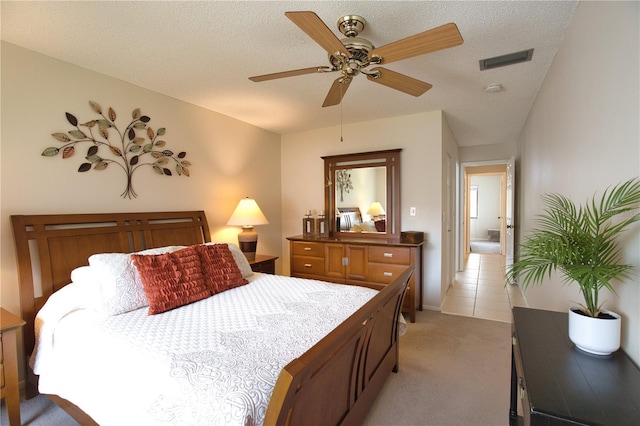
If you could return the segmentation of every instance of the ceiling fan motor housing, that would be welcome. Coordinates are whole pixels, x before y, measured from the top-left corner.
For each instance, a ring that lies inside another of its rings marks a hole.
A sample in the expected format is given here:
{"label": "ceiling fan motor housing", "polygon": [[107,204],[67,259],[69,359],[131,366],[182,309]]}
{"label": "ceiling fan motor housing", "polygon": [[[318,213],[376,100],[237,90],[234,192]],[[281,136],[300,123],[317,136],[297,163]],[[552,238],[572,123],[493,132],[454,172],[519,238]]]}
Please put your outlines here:
{"label": "ceiling fan motor housing", "polygon": [[343,34],[347,37],[356,37],[364,28],[366,24],[366,20],[362,17],[357,15],[347,15],[340,18],[337,23],[338,28],[342,34]]}

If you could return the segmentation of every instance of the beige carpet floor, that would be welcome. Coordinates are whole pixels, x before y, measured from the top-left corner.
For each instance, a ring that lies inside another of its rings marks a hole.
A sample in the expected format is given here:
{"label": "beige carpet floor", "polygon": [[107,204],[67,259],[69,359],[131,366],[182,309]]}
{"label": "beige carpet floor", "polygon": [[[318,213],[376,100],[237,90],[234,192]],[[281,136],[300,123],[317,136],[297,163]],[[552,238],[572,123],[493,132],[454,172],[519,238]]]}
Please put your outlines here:
{"label": "beige carpet floor", "polygon": [[[417,313],[417,323],[409,323],[408,333],[401,337],[400,356],[400,369],[398,373],[392,373],[364,424],[368,426],[379,425],[417,425],[434,426],[457,425],[489,426],[508,425],[510,370],[510,324],[474,318],[425,311]],[[37,426],[70,426],[78,424],[43,395],[27,401],[21,401],[22,425]],[[0,425],[8,425],[4,400],[0,412]]]}
{"label": "beige carpet floor", "polygon": [[416,323],[409,323],[409,331],[400,341],[400,368],[397,374],[392,373],[365,422],[366,426],[381,425],[427,425],[434,426],[457,425],[491,426],[508,425],[511,354],[511,327],[509,323],[424,311],[418,313]]}

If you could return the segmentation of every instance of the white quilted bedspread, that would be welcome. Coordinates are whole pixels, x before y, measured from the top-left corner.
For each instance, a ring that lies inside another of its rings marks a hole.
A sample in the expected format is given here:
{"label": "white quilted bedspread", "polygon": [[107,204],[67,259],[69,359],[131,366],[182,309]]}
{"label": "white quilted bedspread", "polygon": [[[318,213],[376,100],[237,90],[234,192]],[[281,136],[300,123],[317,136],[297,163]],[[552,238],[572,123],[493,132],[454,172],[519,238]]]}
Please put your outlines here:
{"label": "white quilted bedspread", "polygon": [[68,285],[58,297],[51,297],[39,315],[38,347],[32,360],[40,377],[40,392],[56,394],[75,403],[101,425],[156,424],[189,425],[258,425],[263,423],[271,393],[281,369],[293,359],[299,356],[375,295],[376,291],[366,288],[255,273],[249,284],[172,311],[153,316],[147,316],[147,308],[105,318],[90,309],[77,309],[83,304],[76,299],[87,296],[85,290]]}

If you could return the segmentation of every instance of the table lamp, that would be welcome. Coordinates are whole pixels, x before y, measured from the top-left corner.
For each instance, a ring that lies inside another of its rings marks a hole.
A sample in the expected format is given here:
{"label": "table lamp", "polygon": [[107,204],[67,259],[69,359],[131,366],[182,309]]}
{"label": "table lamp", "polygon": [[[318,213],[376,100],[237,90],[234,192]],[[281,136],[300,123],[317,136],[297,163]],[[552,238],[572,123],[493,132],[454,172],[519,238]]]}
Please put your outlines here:
{"label": "table lamp", "polygon": [[263,225],[269,223],[257,204],[255,200],[247,197],[241,200],[234,211],[227,224],[231,226],[242,226],[242,232],[238,234],[238,242],[241,250],[248,260],[254,260],[255,258],[258,237],[257,233],[253,230],[254,225]]}
{"label": "table lamp", "polygon": [[385,211],[379,201],[374,201],[369,208],[366,213],[367,214],[371,216],[372,220],[376,220],[380,219],[380,217],[385,215]]}

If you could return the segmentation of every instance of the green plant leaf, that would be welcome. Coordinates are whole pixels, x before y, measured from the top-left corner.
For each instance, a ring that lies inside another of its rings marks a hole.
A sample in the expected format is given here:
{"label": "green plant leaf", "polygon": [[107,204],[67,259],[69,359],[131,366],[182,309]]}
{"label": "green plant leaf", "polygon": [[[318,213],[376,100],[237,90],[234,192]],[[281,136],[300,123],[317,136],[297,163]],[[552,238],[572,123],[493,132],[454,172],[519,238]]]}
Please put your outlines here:
{"label": "green plant leaf", "polygon": [[144,145],[143,147],[143,151],[146,152],[151,152],[153,148],[153,145],[149,143],[149,144]]}
{"label": "green plant leaf", "polygon": [[154,171],[155,172],[161,175],[164,175],[163,169],[154,164],[152,167]]}
{"label": "green plant leaf", "polygon": [[134,144],[129,147],[129,152],[136,153],[142,150],[142,147],[139,145]]}
{"label": "green plant leaf", "polygon": [[[600,311],[599,292],[603,287],[615,294],[614,284],[620,280],[630,278],[631,265],[620,264],[622,257],[617,238],[629,225],[640,220],[640,213],[631,214],[640,207],[640,180],[635,178],[605,190],[600,198],[593,197],[584,204],[577,207],[569,198],[559,194],[546,194],[542,196],[543,212],[536,217],[536,227],[524,240],[520,247],[519,259],[507,269],[507,281],[518,282],[526,289],[530,285],[540,285],[556,271],[561,274],[563,284],[577,283],[584,300],[584,311],[595,317]],[[623,218],[615,222],[611,220],[615,217]]]}
{"label": "green plant leaf", "polygon": [[41,154],[43,156],[49,157],[58,155],[59,149],[54,147],[49,147],[45,149]]}
{"label": "green plant leaf", "polygon": [[164,135],[166,131],[166,129],[164,128],[159,128],[157,131],[157,135],[160,136]]}
{"label": "green plant leaf", "polygon": [[133,124],[133,127],[136,129],[145,129],[146,127],[147,126],[143,123],[141,122],[137,122]]}
{"label": "green plant leaf", "polygon": [[102,160],[102,158],[100,156],[96,155],[87,155],[89,156],[85,157],[88,162],[94,163]]}

